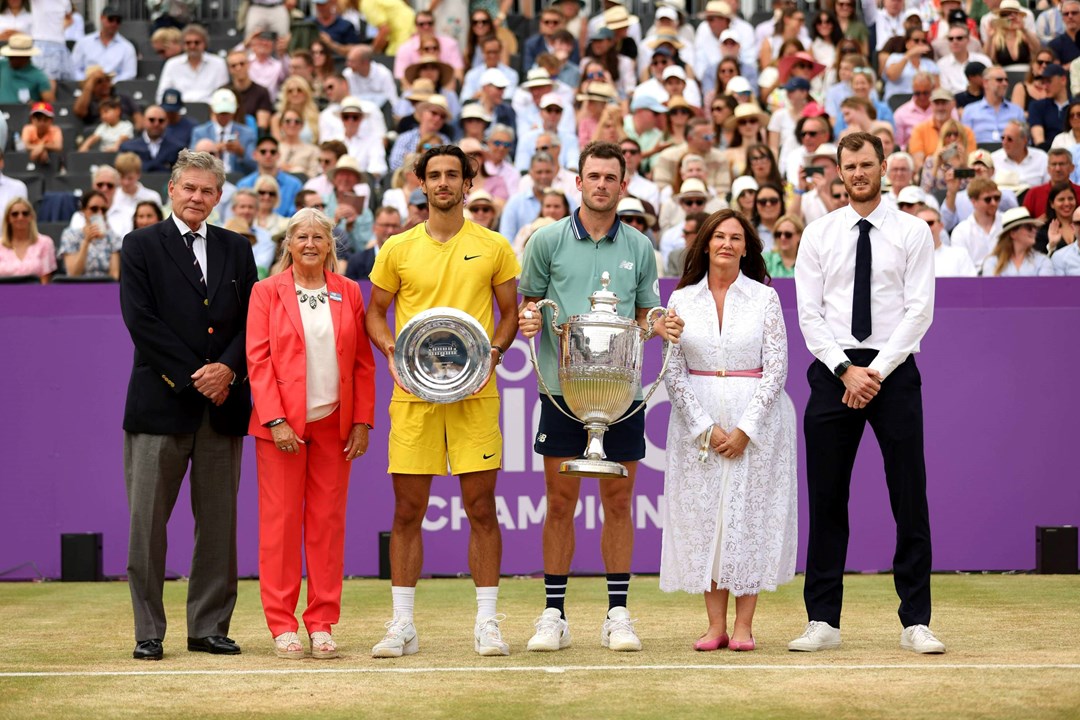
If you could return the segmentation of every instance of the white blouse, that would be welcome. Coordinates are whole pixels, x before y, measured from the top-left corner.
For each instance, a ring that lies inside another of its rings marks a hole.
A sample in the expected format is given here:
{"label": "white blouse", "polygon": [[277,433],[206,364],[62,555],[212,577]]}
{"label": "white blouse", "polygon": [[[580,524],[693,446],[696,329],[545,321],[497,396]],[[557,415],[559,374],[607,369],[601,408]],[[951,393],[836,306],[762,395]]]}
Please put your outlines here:
{"label": "white blouse", "polygon": [[304,329],[306,356],[306,372],[307,422],[314,422],[332,414],[340,402],[339,369],[337,359],[334,329],[326,286],[316,290],[310,290],[296,285],[300,313]]}

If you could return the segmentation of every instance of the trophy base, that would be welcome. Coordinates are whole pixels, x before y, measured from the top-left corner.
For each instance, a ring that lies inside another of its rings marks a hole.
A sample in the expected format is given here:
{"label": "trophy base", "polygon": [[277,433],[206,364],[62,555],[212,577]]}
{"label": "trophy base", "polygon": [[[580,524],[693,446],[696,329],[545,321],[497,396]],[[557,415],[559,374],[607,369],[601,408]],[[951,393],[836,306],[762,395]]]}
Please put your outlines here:
{"label": "trophy base", "polygon": [[560,474],[573,477],[585,477],[601,479],[622,479],[628,476],[628,470],[619,463],[610,461],[586,458],[580,458],[564,462],[560,466]]}

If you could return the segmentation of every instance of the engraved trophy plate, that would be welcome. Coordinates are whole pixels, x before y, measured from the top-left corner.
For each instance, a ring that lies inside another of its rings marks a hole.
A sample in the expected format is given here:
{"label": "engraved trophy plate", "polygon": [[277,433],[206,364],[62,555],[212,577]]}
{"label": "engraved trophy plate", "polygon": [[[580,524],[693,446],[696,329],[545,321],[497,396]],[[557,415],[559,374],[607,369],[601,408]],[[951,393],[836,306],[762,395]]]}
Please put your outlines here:
{"label": "engraved trophy plate", "polygon": [[[601,289],[590,295],[591,311],[571,318],[563,324],[558,324],[559,308],[550,298],[537,303],[537,309],[550,308],[552,312],[551,327],[558,337],[558,376],[564,399],[573,416],[551,400],[559,410],[583,424],[587,432],[587,444],[582,457],[560,464],[560,474],[578,477],[619,478],[628,476],[626,468],[619,463],[607,460],[603,448],[603,437],[608,427],[634,415],[626,412],[642,388],[641,375],[644,343],[651,333],[633,320],[617,315],[618,296],[608,290],[609,276],[605,271],[601,278]],[[659,376],[650,388],[636,412],[642,409],[662,380],[670,355],[670,343],[665,343],[663,364]],[[551,397],[537,362],[534,342],[530,339],[530,353],[542,391]],[[663,308],[653,308],[648,314],[648,325],[665,312]]]}
{"label": "engraved trophy plate", "polygon": [[451,307],[435,307],[417,314],[401,329],[395,344],[394,359],[400,381],[411,393],[424,400],[436,403],[453,403],[470,396],[483,385],[491,369],[491,346],[484,327],[469,314]]}

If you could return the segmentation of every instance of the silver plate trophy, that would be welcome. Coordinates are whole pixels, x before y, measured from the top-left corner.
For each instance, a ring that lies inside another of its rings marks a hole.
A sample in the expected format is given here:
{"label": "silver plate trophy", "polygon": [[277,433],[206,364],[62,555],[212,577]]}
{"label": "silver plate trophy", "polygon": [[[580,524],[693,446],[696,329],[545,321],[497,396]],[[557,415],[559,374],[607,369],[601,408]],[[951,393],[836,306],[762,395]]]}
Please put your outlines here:
{"label": "silver plate trophy", "polygon": [[491,369],[491,346],[484,327],[472,316],[458,309],[447,307],[435,307],[417,314],[401,330],[395,342],[394,360],[401,383],[413,394],[427,401],[437,403],[453,403],[468,397],[483,385]]}
{"label": "silver plate trophy", "polygon": [[625,420],[643,408],[658,386],[667,370],[672,344],[665,342],[663,364],[659,375],[635,411],[624,415],[641,389],[643,343],[652,335],[651,326],[666,310],[661,307],[652,308],[647,315],[648,331],[633,320],[617,314],[618,296],[607,290],[611,277],[605,271],[601,278],[601,288],[590,296],[591,312],[573,316],[565,323],[558,325],[559,307],[555,301],[548,299],[537,302],[538,310],[548,307],[552,309],[552,327],[559,339],[558,375],[565,402],[574,415],[570,415],[555,402],[542,376],[536,356],[534,338],[530,340],[531,355],[541,388],[563,414],[584,424],[588,434],[584,457],[561,463],[560,474],[577,477],[622,478],[628,475],[627,469],[619,463],[607,460],[603,447],[603,436],[609,426]]}

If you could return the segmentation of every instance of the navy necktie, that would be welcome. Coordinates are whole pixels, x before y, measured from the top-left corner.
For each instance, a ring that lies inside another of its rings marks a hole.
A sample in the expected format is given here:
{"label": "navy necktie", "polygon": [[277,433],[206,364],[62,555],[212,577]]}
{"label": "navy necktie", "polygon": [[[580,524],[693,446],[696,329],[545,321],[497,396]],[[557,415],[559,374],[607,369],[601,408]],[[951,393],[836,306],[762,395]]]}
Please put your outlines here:
{"label": "navy necktie", "polygon": [[857,340],[862,341],[872,334],[871,305],[871,284],[872,252],[870,238],[871,223],[865,219],[860,219],[858,223],[859,233],[856,256],[851,328],[852,334]]}
{"label": "navy necktie", "polygon": [[199,236],[194,233],[188,231],[183,237],[186,246],[191,253],[193,264],[203,286],[204,288],[206,284],[205,277],[193,247],[194,240]]}

